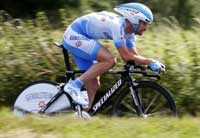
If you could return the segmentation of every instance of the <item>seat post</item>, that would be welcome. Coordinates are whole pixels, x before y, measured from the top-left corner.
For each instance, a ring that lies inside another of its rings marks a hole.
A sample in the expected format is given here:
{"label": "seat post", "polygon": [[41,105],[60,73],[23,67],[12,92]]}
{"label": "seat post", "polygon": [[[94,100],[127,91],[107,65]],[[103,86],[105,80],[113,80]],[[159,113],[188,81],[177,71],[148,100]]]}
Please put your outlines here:
{"label": "seat post", "polygon": [[[63,55],[64,55],[65,64],[67,71],[72,71],[71,64],[70,65],[70,60],[68,50],[63,47],[65,46],[62,46]],[[68,78],[70,78],[74,79],[75,77],[73,73],[68,73],[66,74]]]}
{"label": "seat post", "polygon": [[62,48],[64,57],[66,69],[69,71],[71,71],[71,67],[69,57],[68,50],[63,47]]}

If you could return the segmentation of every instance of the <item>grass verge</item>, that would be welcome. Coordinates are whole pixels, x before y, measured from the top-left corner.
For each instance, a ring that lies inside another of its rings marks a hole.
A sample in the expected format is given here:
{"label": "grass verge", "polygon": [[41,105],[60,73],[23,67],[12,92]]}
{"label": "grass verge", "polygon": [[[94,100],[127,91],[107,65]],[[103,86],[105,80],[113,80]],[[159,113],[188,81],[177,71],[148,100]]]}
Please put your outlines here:
{"label": "grass verge", "polygon": [[6,108],[2,108],[0,112],[0,138],[36,138],[93,138],[97,137],[104,138],[109,138],[113,137],[118,138],[127,138],[131,137],[140,138],[186,138],[199,138],[200,134],[200,122],[199,118],[186,117],[180,118],[164,118],[160,117],[143,119],[145,118],[122,118],[102,116],[96,116],[89,120],[83,120],[74,118],[71,114],[66,115],[48,116],[34,115],[30,115],[23,117],[16,117],[11,111]]}

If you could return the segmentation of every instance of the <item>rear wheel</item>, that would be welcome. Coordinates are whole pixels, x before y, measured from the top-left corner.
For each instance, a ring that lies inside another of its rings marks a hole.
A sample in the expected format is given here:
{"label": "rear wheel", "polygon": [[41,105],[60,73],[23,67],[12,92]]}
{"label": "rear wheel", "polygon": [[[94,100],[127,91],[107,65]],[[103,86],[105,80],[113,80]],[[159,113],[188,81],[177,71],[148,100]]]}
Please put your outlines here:
{"label": "rear wheel", "polygon": [[[31,83],[22,90],[21,90],[20,94],[17,98],[14,104],[14,108],[13,110],[16,115],[21,116],[22,116],[29,113],[39,113],[40,110],[46,107],[47,103],[60,91],[60,88],[58,84],[50,81],[42,80],[40,81],[36,81]],[[57,100],[44,112],[47,114],[52,114],[50,113],[60,112],[65,110],[71,108],[71,104],[68,98],[65,94],[61,94]]]}
{"label": "rear wheel", "polygon": [[[154,116],[164,116],[162,115],[171,116],[176,116],[177,114],[176,106],[174,100],[166,89],[155,82],[147,81],[140,81],[134,89],[142,107],[143,112],[145,116],[145,117]],[[122,91],[117,98],[117,99],[113,106],[113,115],[122,116],[128,116],[132,117],[133,116],[137,117],[138,115],[135,109],[135,105],[131,94],[129,88],[125,88],[127,89],[123,89]]]}

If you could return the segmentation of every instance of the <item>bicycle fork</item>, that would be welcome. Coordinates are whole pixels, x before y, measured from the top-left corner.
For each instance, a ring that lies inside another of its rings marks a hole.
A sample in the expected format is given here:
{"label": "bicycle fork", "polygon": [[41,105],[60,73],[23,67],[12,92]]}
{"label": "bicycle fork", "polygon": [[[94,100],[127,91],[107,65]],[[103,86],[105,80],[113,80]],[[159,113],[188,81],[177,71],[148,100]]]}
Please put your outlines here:
{"label": "bicycle fork", "polygon": [[129,89],[131,93],[132,99],[133,97],[133,103],[134,101],[136,111],[138,115],[139,116],[143,117],[147,117],[147,115],[145,115],[143,111],[141,102],[137,93],[134,89],[134,86],[138,84],[134,84],[134,82],[132,81],[130,82],[128,83],[130,83],[129,88]]}

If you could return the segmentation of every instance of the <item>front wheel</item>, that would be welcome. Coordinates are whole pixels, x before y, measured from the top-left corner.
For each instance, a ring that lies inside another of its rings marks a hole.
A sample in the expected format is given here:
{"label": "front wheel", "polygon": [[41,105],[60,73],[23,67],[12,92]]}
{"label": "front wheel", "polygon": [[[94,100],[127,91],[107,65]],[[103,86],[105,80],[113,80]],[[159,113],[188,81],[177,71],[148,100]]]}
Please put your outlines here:
{"label": "front wheel", "polygon": [[[146,81],[139,81],[141,82],[137,82],[135,87],[134,90],[142,107],[142,110],[145,116],[145,117],[154,116],[164,116],[162,115],[171,116],[176,116],[177,114],[176,106],[174,100],[166,89],[157,83],[156,82]],[[133,98],[129,89],[130,88],[127,88],[123,89],[117,98],[113,106],[113,112],[112,110],[113,115],[122,116],[133,116],[137,117],[139,115],[138,114],[135,109],[135,105],[133,101]]]}

